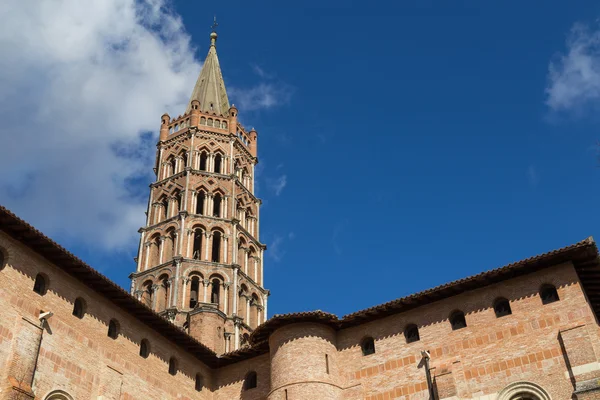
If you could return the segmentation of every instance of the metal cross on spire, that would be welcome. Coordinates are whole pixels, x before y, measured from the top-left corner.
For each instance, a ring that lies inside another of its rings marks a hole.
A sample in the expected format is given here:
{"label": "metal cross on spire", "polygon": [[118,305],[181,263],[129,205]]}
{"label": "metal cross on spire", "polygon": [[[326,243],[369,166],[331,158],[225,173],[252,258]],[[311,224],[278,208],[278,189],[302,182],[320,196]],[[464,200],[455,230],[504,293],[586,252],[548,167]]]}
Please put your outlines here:
{"label": "metal cross on spire", "polygon": [[216,18],[216,14],[214,17],[214,21],[212,27],[211,25],[212,32],[216,32],[216,29],[218,25]]}

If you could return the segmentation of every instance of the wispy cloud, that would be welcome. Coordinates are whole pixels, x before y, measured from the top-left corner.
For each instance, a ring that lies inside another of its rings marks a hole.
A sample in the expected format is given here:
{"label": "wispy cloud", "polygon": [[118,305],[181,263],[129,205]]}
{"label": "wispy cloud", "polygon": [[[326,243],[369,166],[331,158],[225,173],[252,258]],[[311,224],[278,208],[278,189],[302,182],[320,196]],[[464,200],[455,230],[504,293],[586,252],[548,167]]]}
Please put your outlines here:
{"label": "wispy cloud", "polygon": [[332,235],[332,243],[334,251],[337,255],[341,255],[343,252],[343,248],[340,242],[340,237],[346,229],[349,222],[347,219],[345,219],[338,222],[334,227]]}
{"label": "wispy cloud", "polygon": [[[124,0],[39,2],[34,0],[4,0],[0,9],[0,53],[0,114],[1,124],[0,170],[9,172],[0,175],[0,202],[50,234],[103,249],[114,249],[129,246],[137,241],[137,230],[143,223],[155,141],[160,115],[167,111],[176,116],[182,112],[200,67],[181,20],[162,0]],[[144,195],[137,195],[142,184]],[[27,134],[14,136],[25,129]]]}
{"label": "wispy cloud", "polygon": [[280,195],[287,184],[287,175],[284,174],[275,179],[267,179],[267,182],[270,189],[274,192],[276,196]]}
{"label": "wispy cloud", "polygon": [[272,75],[267,73],[265,70],[256,64],[252,64],[252,68],[255,74],[264,79],[271,79],[272,77]]}
{"label": "wispy cloud", "polygon": [[286,241],[292,241],[295,237],[294,232],[289,232],[286,236],[282,235],[275,235],[268,245],[267,255],[271,258],[276,262],[280,262],[283,258],[286,253],[284,248]]}
{"label": "wispy cloud", "polygon": [[546,104],[554,111],[570,111],[578,113],[591,105],[595,105],[600,99],[600,29],[591,29],[591,27],[578,23],[573,26],[566,43],[566,52],[557,54],[555,60],[549,63],[548,84],[546,90],[547,97]]}
{"label": "wispy cloud", "polygon": [[534,165],[530,165],[527,170],[527,177],[530,185],[533,187],[537,186],[539,182],[539,178],[537,170]]}
{"label": "wispy cloud", "polygon": [[253,111],[261,109],[269,109],[287,104],[290,100],[294,91],[291,86],[282,82],[262,82],[257,85],[249,88],[230,87],[229,94],[235,104],[241,109],[248,111]]}

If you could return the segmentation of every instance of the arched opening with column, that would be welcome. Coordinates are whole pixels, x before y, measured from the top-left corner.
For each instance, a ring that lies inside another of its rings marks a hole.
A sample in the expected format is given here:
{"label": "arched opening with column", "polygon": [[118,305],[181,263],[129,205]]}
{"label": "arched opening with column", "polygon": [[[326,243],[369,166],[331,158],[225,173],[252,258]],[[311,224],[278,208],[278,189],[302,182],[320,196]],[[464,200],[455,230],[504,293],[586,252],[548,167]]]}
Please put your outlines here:
{"label": "arched opening with column", "polygon": [[214,157],[214,172],[217,173],[223,173],[223,155],[219,152],[217,152]]}
{"label": "arched opening with column", "polygon": [[159,264],[160,246],[160,234],[156,233],[151,237],[149,246],[148,259],[147,267],[150,268]]}
{"label": "arched opening with column", "polygon": [[251,307],[251,312],[249,321],[247,321],[248,325],[252,327],[252,328],[256,328],[260,323],[260,311],[261,305],[259,297],[256,293],[252,293],[250,305]]}
{"label": "arched opening with column", "polygon": [[206,150],[202,150],[200,154],[199,161],[199,170],[203,171],[207,171],[208,165],[208,153]]}
{"label": "arched opening with column", "polygon": [[169,218],[169,203],[168,198],[164,195],[160,197],[159,202],[160,206],[162,209],[160,213],[159,212],[160,217],[158,218],[157,219],[157,223],[165,220]]}
{"label": "arched opening with column", "polygon": [[201,226],[195,226],[192,231],[192,236],[191,240],[192,248],[192,252],[191,254],[193,259],[198,260],[202,260],[203,249],[203,245],[205,238],[205,228]]}
{"label": "arched opening with column", "polygon": [[217,304],[219,310],[223,311],[224,308],[224,304],[226,300],[224,297],[224,280],[222,276],[214,274],[209,279],[209,285],[208,289],[210,298],[209,299],[210,303]]}
{"label": "arched opening with column", "polygon": [[222,252],[221,248],[223,233],[219,230],[213,230],[211,233],[212,238],[211,261],[214,262],[221,262],[221,254]]}
{"label": "arched opening with column", "polygon": [[142,292],[141,301],[147,306],[151,308],[152,308],[153,296],[153,281],[151,280],[147,280],[143,283],[142,288]]}
{"label": "arched opening with column", "polygon": [[218,191],[214,193],[212,201],[212,216],[221,218],[223,214],[222,211],[223,194]]}
{"label": "arched opening with column", "polygon": [[189,295],[187,295],[188,299],[187,306],[192,309],[195,308],[197,304],[203,300],[201,289],[203,285],[203,277],[201,274],[194,272],[189,277]]}
{"label": "arched opening with column", "polygon": [[248,293],[248,289],[246,285],[242,284],[238,293],[238,304],[237,315],[243,319],[247,322],[247,309]]}
{"label": "arched opening with column", "polygon": [[176,189],[173,193],[172,197],[173,205],[173,212],[171,212],[171,215],[177,215],[181,210],[182,212],[182,195],[180,191]]}
{"label": "arched opening with column", "polygon": [[158,310],[161,311],[169,307],[170,284],[169,279],[169,274],[163,274],[159,276],[158,283],[158,293],[156,293],[157,304],[156,305]]}
{"label": "arched opening with column", "polygon": [[184,149],[179,153],[179,157],[181,161],[180,170],[184,170],[187,166],[188,162],[188,152]]}
{"label": "arched opening with column", "polygon": [[248,274],[253,281],[258,282],[257,279],[258,266],[257,261],[257,252],[254,246],[250,244],[248,254]]}
{"label": "arched opening with column", "polygon": [[166,233],[165,238],[163,245],[164,246],[163,251],[163,261],[167,261],[173,258],[176,254],[176,244],[177,240],[176,238],[177,234],[175,228],[169,228]]}
{"label": "arched opening with column", "polygon": [[167,160],[170,166],[170,175],[173,175],[177,173],[177,163],[175,157],[171,155]]}
{"label": "arched opening with column", "polygon": [[204,215],[205,213],[206,194],[205,190],[201,189],[199,189],[196,195],[196,202],[195,213],[200,215]]}
{"label": "arched opening with column", "polygon": [[247,254],[246,250],[247,248],[247,242],[243,236],[238,236],[238,240],[237,263],[241,268],[244,273],[247,273],[247,262],[246,264]]}

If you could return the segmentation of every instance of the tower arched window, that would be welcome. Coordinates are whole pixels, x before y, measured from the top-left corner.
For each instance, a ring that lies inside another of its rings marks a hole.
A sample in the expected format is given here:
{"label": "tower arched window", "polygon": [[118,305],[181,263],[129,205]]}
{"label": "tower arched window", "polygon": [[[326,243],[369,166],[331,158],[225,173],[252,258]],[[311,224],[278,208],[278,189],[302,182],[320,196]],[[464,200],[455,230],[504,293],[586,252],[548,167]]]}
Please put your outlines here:
{"label": "tower arched window", "polygon": [[36,277],[34,283],[33,291],[38,294],[42,296],[46,294],[48,286],[48,281],[45,275],[44,275],[40,273],[36,275]]}
{"label": "tower arched window", "polygon": [[409,324],[405,329],[404,331],[404,335],[407,343],[410,343],[415,342],[420,340],[419,330],[418,329],[417,325],[413,324]]}
{"label": "tower arched window", "polygon": [[153,285],[152,281],[146,281],[143,286],[142,298],[142,302],[148,307],[152,307],[153,295],[152,285]]}
{"label": "tower arched window", "polygon": [[558,293],[555,286],[548,284],[546,284],[541,287],[540,292],[540,296],[544,305],[559,301],[559,298]]}
{"label": "tower arched window", "polygon": [[215,157],[214,164],[214,172],[217,173],[222,173],[222,158],[221,154],[217,153]]}
{"label": "tower arched window", "polygon": [[182,157],[183,166],[181,167],[186,168],[188,164],[188,154],[187,152],[183,152]]}
{"label": "tower arched window", "polygon": [[243,388],[244,392],[246,390],[252,389],[257,387],[257,375],[255,371],[250,371],[246,376],[244,380]]}
{"label": "tower arched window", "polygon": [[85,301],[81,298],[77,298],[74,303],[74,305],[72,315],[76,316],[77,318],[81,319],[84,317],[85,313],[86,305]]}
{"label": "tower arched window", "polygon": [[170,305],[168,303],[170,288],[168,275],[161,275],[160,279],[159,277],[161,297],[158,298],[160,301],[159,309],[161,310],[166,308]]}
{"label": "tower arched window", "polygon": [[213,216],[216,217],[221,217],[221,208],[222,198],[221,194],[217,193],[214,197],[213,202]]}
{"label": "tower arched window", "polygon": [[495,300],[493,305],[495,314],[497,318],[503,317],[504,316],[511,315],[512,313],[509,301],[505,298],[499,298]]}
{"label": "tower arched window", "polygon": [[175,202],[175,210],[174,214],[178,214],[182,210],[181,205],[182,207],[182,195],[179,191],[175,191],[173,195],[173,198]]}
{"label": "tower arched window", "polygon": [[163,210],[163,220],[166,220],[169,216],[169,203],[167,198],[165,197],[163,197],[161,201],[162,206]]}
{"label": "tower arched window", "polygon": [[365,356],[370,355],[375,353],[375,343],[373,338],[371,337],[367,337],[362,340],[361,344],[361,348],[363,356]]}
{"label": "tower arched window", "polygon": [[149,343],[147,339],[142,339],[141,343],[140,344],[140,348],[139,355],[143,358],[148,358],[148,357],[150,353],[150,347]]}
{"label": "tower arched window", "polygon": [[214,231],[216,232],[213,232],[212,255],[212,262],[220,262],[220,257],[221,237],[221,233],[218,231]]}
{"label": "tower arched window", "polygon": [[199,294],[200,283],[200,279],[198,276],[194,276],[191,278],[190,287],[190,296],[189,307],[193,309],[194,308],[195,308],[198,302]]}
{"label": "tower arched window", "polygon": [[200,170],[205,171],[207,170],[207,162],[208,156],[206,152],[207,151],[202,151],[200,155],[200,163],[199,168]]}
{"label": "tower arched window", "polygon": [[205,194],[203,191],[201,191],[197,194],[196,213],[197,214],[203,215],[204,214]]}
{"label": "tower arched window", "polygon": [[193,246],[193,251],[192,255],[193,259],[199,260],[201,259],[202,247],[202,242],[204,234],[204,233],[201,229],[197,229],[194,231]]}
{"label": "tower arched window", "polygon": [[107,335],[109,337],[112,339],[117,339],[117,338],[119,334],[119,326],[118,322],[114,319],[111,319],[109,323]]}
{"label": "tower arched window", "polygon": [[456,311],[455,311],[451,314],[449,319],[451,324],[452,330],[456,330],[464,328],[467,326],[465,316],[463,312],[458,310]]}
{"label": "tower arched window", "polygon": [[215,304],[219,304],[220,302],[220,281],[216,278],[212,280],[211,293],[211,303]]}
{"label": "tower arched window", "polygon": [[171,170],[173,175],[177,173],[177,163],[175,158],[170,158],[169,162],[171,166]]}

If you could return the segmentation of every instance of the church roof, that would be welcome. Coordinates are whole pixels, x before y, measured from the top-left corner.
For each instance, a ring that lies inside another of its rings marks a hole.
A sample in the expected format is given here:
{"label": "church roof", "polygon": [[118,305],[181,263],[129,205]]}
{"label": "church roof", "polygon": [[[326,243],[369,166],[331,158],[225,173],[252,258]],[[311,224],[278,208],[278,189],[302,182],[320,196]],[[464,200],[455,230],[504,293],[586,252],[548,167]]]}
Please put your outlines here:
{"label": "church roof", "polygon": [[222,75],[216,50],[216,45],[217,35],[215,31],[210,34],[211,44],[208,53],[197,81],[195,85],[189,102],[187,108],[186,113],[190,112],[191,108],[191,101],[196,100],[200,102],[200,112],[215,114],[222,116],[227,116],[230,108],[227,93]]}
{"label": "church roof", "polygon": [[355,326],[409,310],[509,279],[525,275],[567,262],[572,262],[595,315],[600,317],[600,263],[596,244],[592,237],[571,245],[501,267],[449,283],[338,318],[336,315],[321,311],[315,311],[276,315],[253,331],[250,339],[251,345],[220,356],[135,298],[122,288],[84,262],[4,207],[0,206],[0,229],[38,253],[63,270],[104,296],[123,309],[196,357],[210,367],[220,367],[257,356],[269,352],[268,341],[269,335],[281,326],[302,322],[313,322],[328,325],[337,330]]}
{"label": "church roof", "polygon": [[319,310],[315,311],[275,315],[266,322],[258,327],[251,335],[251,343],[258,347],[265,346],[270,334],[282,326],[302,322],[312,322],[328,325],[337,330],[351,327],[403,312],[473,290],[506,280],[535,272],[567,262],[572,262],[595,315],[600,319],[600,293],[597,289],[600,285],[600,261],[596,244],[591,236],[578,243],[532,257],[495,269],[445,284],[379,305],[352,313],[340,318],[333,314]]}

